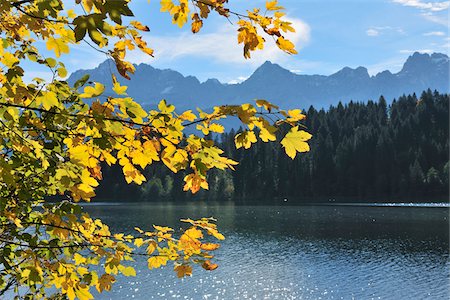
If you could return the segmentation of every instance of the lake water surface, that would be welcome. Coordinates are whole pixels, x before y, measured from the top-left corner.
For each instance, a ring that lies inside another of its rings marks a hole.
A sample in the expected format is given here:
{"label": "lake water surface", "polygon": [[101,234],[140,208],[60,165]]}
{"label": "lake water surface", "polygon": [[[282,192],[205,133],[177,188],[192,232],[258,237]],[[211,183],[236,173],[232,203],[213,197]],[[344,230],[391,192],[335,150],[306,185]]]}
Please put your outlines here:
{"label": "lake water surface", "polygon": [[177,279],[171,265],[161,270],[147,270],[145,258],[137,259],[137,277],[119,279],[111,292],[95,296],[101,299],[331,299],[450,299],[449,224],[449,207],[390,207],[350,206],[261,206],[207,205],[199,203],[186,205],[172,204],[103,204],[85,208],[94,217],[100,217],[115,230],[133,232],[133,226],[150,229],[152,224],[180,227],[179,218],[197,218],[213,216],[217,218],[220,231],[227,237],[216,254],[217,270],[209,272],[196,268],[192,277]]}

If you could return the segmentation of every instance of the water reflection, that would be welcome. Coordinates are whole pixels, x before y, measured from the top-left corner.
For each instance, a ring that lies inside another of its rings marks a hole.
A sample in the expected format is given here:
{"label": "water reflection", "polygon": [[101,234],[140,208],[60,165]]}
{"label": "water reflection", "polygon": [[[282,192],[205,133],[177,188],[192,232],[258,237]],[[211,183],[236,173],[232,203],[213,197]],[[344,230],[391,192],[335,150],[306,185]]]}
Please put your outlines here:
{"label": "water reflection", "polygon": [[122,297],[140,299],[250,299],[440,299],[449,299],[448,208],[388,207],[345,207],[323,206],[284,207],[217,205],[191,205],[154,204],[150,205],[112,205],[90,206],[86,209],[94,216],[103,218],[113,229],[132,232],[134,225],[145,229],[156,223],[176,227],[180,226],[179,218],[214,216],[219,219],[218,225],[227,238],[217,253],[219,269],[213,272],[195,271],[193,277],[181,280],[177,279],[170,267],[157,271],[147,271],[145,259],[138,259],[139,270],[136,279],[120,279],[113,292],[101,295],[100,299],[116,299]]}

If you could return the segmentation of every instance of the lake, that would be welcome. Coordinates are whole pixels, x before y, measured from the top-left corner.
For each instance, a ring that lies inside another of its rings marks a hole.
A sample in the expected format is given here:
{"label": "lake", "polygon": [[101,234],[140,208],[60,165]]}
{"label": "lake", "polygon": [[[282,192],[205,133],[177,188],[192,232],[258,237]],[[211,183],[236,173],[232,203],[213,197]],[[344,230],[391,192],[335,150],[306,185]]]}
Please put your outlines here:
{"label": "lake", "polygon": [[135,225],[145,230],[153,224],[180,227],[179,219],[188,217],[197,218],[213,216],[218,219],[219,230],[227,237],[220,249],[216,251],[216,262],[220,267],[214,271],[206,271],[195,267],[193,277],[178,279],[172,269],[172,264],[161,270],[147,270],[145,258],[136,258],[137,277],[119,278],[112,292],[94,296],[100,299],[324,299],[449,299],[449,207],[437,207],[333,206],[235,206],[231,204],[209,204],[201,203],[181,205],[169,204],[103,204],[86,206],[86,210],[94,217],[100,217],[114,230],[132,232]]}

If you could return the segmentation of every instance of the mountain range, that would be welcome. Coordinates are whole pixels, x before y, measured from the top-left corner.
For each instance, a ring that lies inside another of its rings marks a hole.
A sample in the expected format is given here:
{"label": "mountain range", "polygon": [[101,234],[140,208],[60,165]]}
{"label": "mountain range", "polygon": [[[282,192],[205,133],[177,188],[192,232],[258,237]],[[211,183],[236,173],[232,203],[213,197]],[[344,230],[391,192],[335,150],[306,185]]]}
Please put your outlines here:
{"label": "mountain range", "polygon": [[[389,101],[404,94],[420,93],[428,88],[444,93],[450,93],[449,73],[450,75],[449,57],[443,53],[423,54],[416,52],[407,59],[399,73],[392,73],[386,70],[371,77],[365,67],[352,68],[346,67],[335,73],[328,76],[322,75],[301,75],[293,73],[277,64],[267,61],[255,70],[253,74],[243,82],[235,84],[222,83],[216,79],[211,79],[201,82],[194,76],[184,76],[179,72],[169,69],[158,69],[146,64],[136,65],[136,70],[130,81],[117,76],[122,85],[128,85],[127,94],[146,106],[152,106],[164,99],[180,108],[190,108],[199,107],[206,108],[222,104],[237,104],[251,101],[255,99],[266,99],[286,108],[298,107],[307,108],[311,105],[317,108],[326,108],[339,102],[376,100],[382,95]],[[112,93],[111,71],[117,74],[113,61],[106,60],[96,68],[88,70],[78,70],[71,74],[67,81],[72,84],[84,74],[89,74],[91,81],[101,82],[106,85],[108,93]]]}

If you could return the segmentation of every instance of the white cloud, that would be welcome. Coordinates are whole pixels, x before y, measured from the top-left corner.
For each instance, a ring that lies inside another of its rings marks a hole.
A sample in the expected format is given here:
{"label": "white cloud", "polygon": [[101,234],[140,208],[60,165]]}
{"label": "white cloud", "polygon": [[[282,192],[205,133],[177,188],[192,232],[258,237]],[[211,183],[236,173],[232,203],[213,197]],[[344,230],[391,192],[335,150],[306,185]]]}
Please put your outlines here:
{"label": "white cloud", "polygon": [[49,82],[52,80],[53,74],[51,71],[31,71],[29,70],[24,73],[23,81],[27,83],[31,83],[32,82],[34,78],[38,78],[42,79],[47,82]]}
{"label": "white cloud", "polygon": [[437,51],[435,51],[431,49],[427,49],[413,50],[409,50],[403,49],[405,50],[399,50],[399,53],[404,54],[411,54],[415,52],[430,54],[431,54]]}
{"label": "white cloud", "polygon": [[[391,2],[403,5],[404,6],[416,8],[421,11],[421,16],[427,20],[450,28],[450,24],[448,16],[448,10],[450,7],[450,1],[439,1],[429,2],[418,0],[391,0]],[[445,13],[445,16],[442,16],[442,13]]]}
{"label": "white cloud", "polygon": [[379,36],[380,32],[378,30],[371,28],[367,30],[366,33],[369,36]]}
{"label": "white cloud", "polygon": [[[279,49],[271,37],[267,37],[265,45],[263,50],[259,50],[251,53],[253,59],[247,60],[243,58],[243,45],[237,43],[237,36],[236,27],[228,24],[215,32],[211,33],[201,33],[197,34],[183,33],[177,36],[157,36],[147,35],[146,38],[151,48],[155,49],[155,59],[140,54],[136,52],[129,56],[130,61],[134,63],[149,62],[170,62],[176,59],[188,57],[207,57],[215,59],[217,61],[238,64],[244,64],[259,65],[268,60],[275,62],[281,62],[287,60],[289,56]],[[308,24],[301,20],[292,18],[288,21],[292,22],[296,32],[285,34],[296,46],[297,51],[307,45],[310,39],[310,28]]]}
{"label": "white cloud", "polygon": [[236,79],[232,80],[226,83],[231,84],[237,84],[242,82],[248,79],[250,77],[246,76],[240,76]]}
{"label": "white cloud", "polygon": [[430,12],[425,12],[420,15],[429,21],[448,27],[450,27],[450,22],[447,15],[447,17],[441,17],[434,14]]}
{"label": "white cloud", "polygon": [[392,32],[404,35],[406,33],[403,29],[399,27],[383,26],[373,26],[366,30],[366,34],[369,36],[378,36],[385,32]]}
{"label": "white cloud", "polygon": [[440,31],[432,31],[434,32],[429,32],[422,34],[425,36],[446,36],[446,34],[444,32]]}
{"label": "white cloud", "polygon": [[441,45],[441,48],[446,49],[444,50],[450,51],[450,42],[446,42],[445,44]]}
{"label": "white cloud", "polygon": [[404,6],[413,7],[423,10],[428,11],[435,12],[447,10],[450,6],[450,1],[434,2],[426,2],[419,0],[392,0],[392,2],[400,4]]}
{"label": "white cloud", "polygon": [[405,57],[393,57],[395,58],[390,58],[380,62],[370,65],[367,66],[368,71],[369,75],[373,76],[379,73],[380,72],[387,70],[391,71],[393,73],[400,71],[405,61]]}

